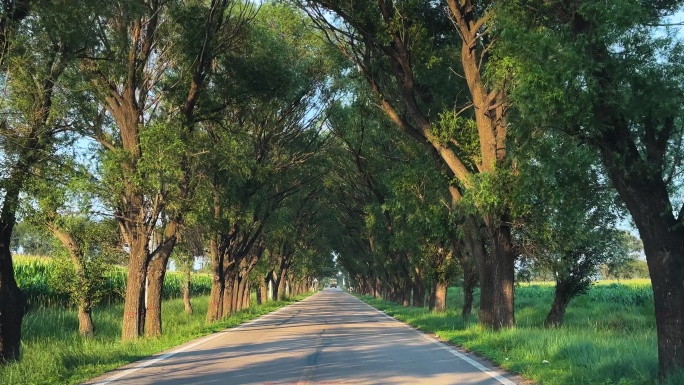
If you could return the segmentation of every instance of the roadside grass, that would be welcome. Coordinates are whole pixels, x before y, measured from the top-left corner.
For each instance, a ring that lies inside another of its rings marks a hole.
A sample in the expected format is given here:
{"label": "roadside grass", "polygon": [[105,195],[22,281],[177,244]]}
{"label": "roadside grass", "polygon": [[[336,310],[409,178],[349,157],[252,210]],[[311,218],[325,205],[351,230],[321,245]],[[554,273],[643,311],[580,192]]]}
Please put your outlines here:
{"label": "roadside grass", "polygon": [[141,339],[135,342],[123,344],[120,340],[123,305],[119,304],[94,309],[93,314],[97,335],[92,339],[81,338],[78,334],[78,323],[76,311],[72,309],[41,307],[30,311],[23,320],[22,357],[20,361],[0,367],[0,384],[24,385],[33,384],[75,384],[99,375],[123,365],[171,348],[193,339],[199,337],[233,327],[284,306],[305,298],[308,294],[285,301],[271,302],[261,305],[255,305],[224,320],[210,324],[204,323],[208,304],[208,296],[197,297],[192,299],[194,314],[189,316],[185,314],[182,298],[162,302],[164,336],[153,339]]}
{"label": "roadside grass", "polygon": [[[569,305],[563,326],[556,329],[545,329],[542,325],[553,300],[553,286],[528,284],[516,287],[516,327],[496,332],[480,327],[477,323],[478,294],[474,306],[474,313],[466,322],[461,318],[460,310],[463,300],[461,288],[449,288],[446,312],[440,314],[432,313],[423,308],[405,308],[392,303],[366,296],[359,298],[399,320],[425,331],[432,332],[442,339],[461,346],[508,370],[542,385],[592,384],[601,385],[641,385],[657,383],[657,347],[654,312],[649,282],[624,282],[618,283],[604,283],[593,286],[588,293],[573,300]],[[679,375],[665,382],[669,385],[684,384],[684,376]]]}

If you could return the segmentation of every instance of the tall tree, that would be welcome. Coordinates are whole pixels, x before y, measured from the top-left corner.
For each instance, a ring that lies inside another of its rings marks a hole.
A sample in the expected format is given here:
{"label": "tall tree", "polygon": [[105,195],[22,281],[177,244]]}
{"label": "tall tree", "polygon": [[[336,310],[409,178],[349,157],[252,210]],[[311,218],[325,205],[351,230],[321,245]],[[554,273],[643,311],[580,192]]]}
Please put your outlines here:
{"label": "tall tree", "polygon": [[652,282],[658,339],[659,375],[663,377],[684,366],[684,280],[684,209],[677,200],[682,162],[682,144],[683,86],[682,45],[669,29],[660,26],[664,17],[681,9],[682,1],[633,1],[601,3],[587,1],[518,1],[507,4],[500,21],[507,43],[500,55],[517,73],[514,97],[523,117],[534,125],[559,129],[583,141],[598,153],[610,179],[629,210],[643,242]]}
{"label": "tall tree", "polygon": [[[3,1],[0,16],[0,81],[2,92],[0,107],[2,119],[0,123],[3,176],[0,185],[2,192],[2,205],[0,209],[0,363],[17,359],[20,352],[21,324],[24,312],[23,298],[14,278],[10,243],[22,192],[28,181],[36,175],[36,167],[50,158],[54,153],[53,147],[57,137],[69,127],[69,122],[63,103],[68,87],[62,87],[65,72],[70,68],[74,54],[90,41],[89,24],[82,25],[80,20],[90,20],[92,16],[92,3],[70,4],[63,7],[54,4],[41,2],[33,4],[29,1]],[[31,22],[26,22],[29,11],[33,12]]]}
{"label": "tall tree", "polygon": [[[318,0],[299,2],[325,32],[331,42],[339,47],[360,69],[381,108],[396,126],[427,146],[429,152],[437,153],[450,178],[455,177],[456,183],[448,186],[454,203],[460,202],[466,192],[475,189],[477,195],[492,188],[494,182],[504,186],[490,193],[503,195],[510,176],[510,160],[507,153],[507,117],[509,108],[506,76],[489,79],[485,76],[493,43],[492,8],[490,1],[447,1],[447,14],[441,4],[433,2],[380,1],[374,3],[354,1]],[[462,233],[470,239],[467,243],[477,260],[482,290],[479,322],[493,328],[508,327],[514,324],[513,288],[515,255],[510,231],[510,209],[505,205],[476,205],[476,211],[468,221],[470,230]],[[464,83],[452,75],[455,66]],[[334,21],[330,19],[329,12],[338,18]]]}

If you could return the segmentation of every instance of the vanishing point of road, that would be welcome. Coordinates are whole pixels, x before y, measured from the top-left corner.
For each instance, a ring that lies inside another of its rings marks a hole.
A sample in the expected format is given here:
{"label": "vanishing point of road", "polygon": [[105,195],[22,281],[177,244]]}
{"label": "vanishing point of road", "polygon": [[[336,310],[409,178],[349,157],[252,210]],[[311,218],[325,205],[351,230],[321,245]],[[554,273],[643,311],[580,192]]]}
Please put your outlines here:
{"label": "vanishing point of road", "polygon": [[175,349],[123,367],[92,380],[88,384],[136,385],[153,384],[173,385],[230,384],[460,384],[482,385],[516,384],[519,380],[468,354],[446,345],[387,316],[339,289],[327,289],[301,301],[243,325],[190,342]]}

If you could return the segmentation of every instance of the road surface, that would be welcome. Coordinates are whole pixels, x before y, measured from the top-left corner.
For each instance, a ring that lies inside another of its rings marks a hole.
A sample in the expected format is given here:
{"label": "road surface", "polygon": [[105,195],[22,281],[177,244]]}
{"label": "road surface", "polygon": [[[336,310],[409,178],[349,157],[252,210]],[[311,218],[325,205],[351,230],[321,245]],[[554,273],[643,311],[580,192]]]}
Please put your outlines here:
{"label": "road surface", "polygon": [[123,367],[91,381],[87,384],[139,385],[150,384],[176,385],[227,384],[461,384],[481,385],[514,384],[519,380],[493,369],[478,359],[458,351],[385,315],[339,289],[327,289],[299,302],[237,328],[214,334],[184,345],[178,348]]}

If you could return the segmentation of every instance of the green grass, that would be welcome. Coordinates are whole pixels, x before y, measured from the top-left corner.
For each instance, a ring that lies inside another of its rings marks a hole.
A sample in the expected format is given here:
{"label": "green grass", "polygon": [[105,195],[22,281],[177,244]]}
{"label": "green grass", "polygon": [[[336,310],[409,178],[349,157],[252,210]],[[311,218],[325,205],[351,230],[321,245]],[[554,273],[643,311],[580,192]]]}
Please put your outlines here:
{"label": "green grass", "polygon": [[[546,329],[541,326],[553,300],[553,286],[542,284],[523,285],[516,288],[516,328],[493,332],[477,325],[477,313],[465,323],[460,315],[460,308],[463,302],[461,288],[449,288],[446,313],[434,314],[422,308],[406,308],[370,297],[360,298],[397,319],[429,332],[489,359],[507,370],[521,375],[539,384],[564,384],[636,385],[656,383],[657,369],[657,351],[654,312],[649,283],[637,281],[594,285],[587,294],[573,300],[568,308],[563,327],[556,329]],[[684,384],[684,376],[670,379],[669,384]]]}
{"label": "green grass", "polygon": [[163,302],[163,319],[164,335],[156,339],[142,339],[133,343],[122,344],[120,340],[123,305],[119,304],[98,308],[93,311],[96,333],[96,338],[86,339],[79,336],[76,312],[68,309],[39,307],[26,315],[23,325],[22,356],[21,361],[0,367],[0,384],[75,384],[120,366],[170,348],[192,339],[235,326],[293,302],[271,302],[258,306],[254,306],[223,321],[208,325],[204,322],[208,305],[208,296],[193,298],[194,315],[186,316],[181,298]]}

